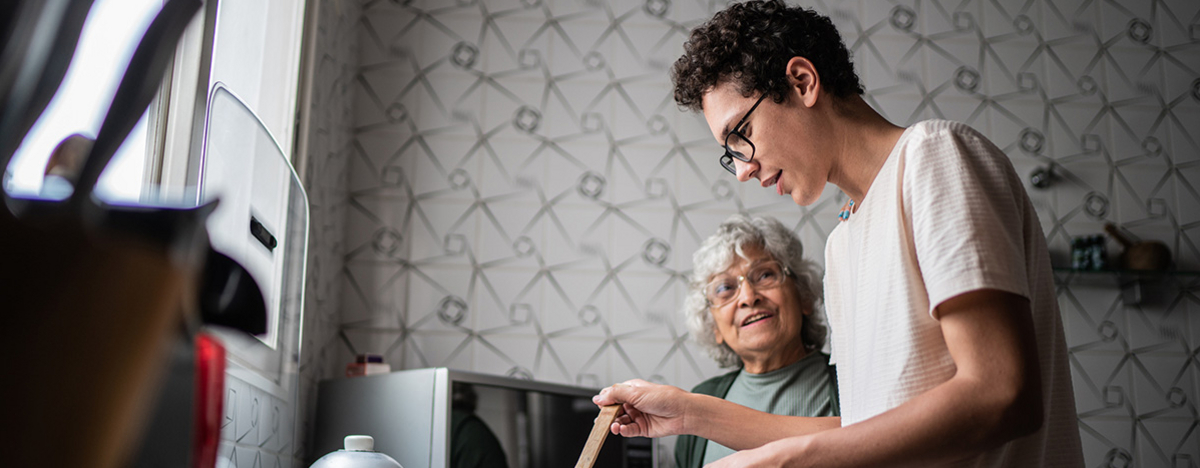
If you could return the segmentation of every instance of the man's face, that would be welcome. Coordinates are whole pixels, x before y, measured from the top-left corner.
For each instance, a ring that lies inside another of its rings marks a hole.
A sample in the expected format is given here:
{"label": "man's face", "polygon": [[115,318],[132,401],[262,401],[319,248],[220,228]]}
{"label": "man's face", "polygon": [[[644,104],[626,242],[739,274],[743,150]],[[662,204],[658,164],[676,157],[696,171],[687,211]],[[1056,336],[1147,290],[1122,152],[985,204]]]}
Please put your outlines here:
{"label": "man's face", "polygon": [[[763,187],[774,187],[777,194],[790,196],[797,205],[808,206],[818,199],[825,185],[829,171],[828,157],[821,156],[807,119],[811,109],[795,104],[798,100],[790,96],[784,103],[776,103],[768,97],[747,118],[739,130],[755,147],[751,162],[735,161],[738,181],[759,180]],[[725,82],[706,93],[703,99],[703,113],[712,133],[719,145],[724,144],[727,135],[748,112],[760,96],[743,97],[733,83]],[[743,151],[749,157],[748,148]]]}

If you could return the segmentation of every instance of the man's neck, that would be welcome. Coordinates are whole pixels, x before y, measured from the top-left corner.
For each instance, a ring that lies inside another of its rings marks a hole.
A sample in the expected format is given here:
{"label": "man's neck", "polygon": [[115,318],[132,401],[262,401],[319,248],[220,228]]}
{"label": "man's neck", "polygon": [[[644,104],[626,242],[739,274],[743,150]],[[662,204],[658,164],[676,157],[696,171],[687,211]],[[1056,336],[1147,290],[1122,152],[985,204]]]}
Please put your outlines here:
{"label": "man's neck", "polygon": [[904,128],[891,124],[857,95],[842,101],[840,109],[829,109],[834,131],[839,143],[839,149],[829,180],[855,201],[856,206],[860,206],[876,176],[904,131]]}

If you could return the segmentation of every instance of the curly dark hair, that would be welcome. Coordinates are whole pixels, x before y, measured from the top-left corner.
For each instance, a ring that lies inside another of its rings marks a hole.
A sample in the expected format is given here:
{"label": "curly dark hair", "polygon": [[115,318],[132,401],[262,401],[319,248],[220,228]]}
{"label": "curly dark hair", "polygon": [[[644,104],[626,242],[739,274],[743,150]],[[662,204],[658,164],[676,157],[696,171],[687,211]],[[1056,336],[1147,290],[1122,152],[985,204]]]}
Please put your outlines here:
{"label": "curly dark hair", "polygon": [[693,111],[701,111],[703,94],[726,80],[735,80],[743,96],[750,97],[756,91],[770,94],[776,103],[783,101],[790,87],[784,70],[788,61],[795,56],[805,57],[814,64],[823,87],[839,98],[862,94],[864,90],[853,67],[848,50],[830,19],[810,9],[788,6],[781,0],[755,0],[731,5],[704,24],[694,29],[684,46],[685,52],[673,65],[671,73],[677,105]]}

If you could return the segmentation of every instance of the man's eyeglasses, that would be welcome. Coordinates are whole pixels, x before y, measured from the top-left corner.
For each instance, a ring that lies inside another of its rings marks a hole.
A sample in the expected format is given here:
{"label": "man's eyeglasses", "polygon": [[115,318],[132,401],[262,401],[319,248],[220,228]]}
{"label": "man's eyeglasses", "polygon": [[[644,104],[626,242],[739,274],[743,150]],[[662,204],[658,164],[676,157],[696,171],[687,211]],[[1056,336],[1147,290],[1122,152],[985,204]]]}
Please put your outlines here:
{"label": "man's eyeglasses", "polygon": [[745,162],[749,162],[754,158],[755,148],[753,144],[742,132],[744,125],[751,114],[767,96],[767,92],[763,94],[735,126],[726,136],[724,144],[724,153],[720,159],[721,166],[731,173],[736,175],[735,159]]}
{"label": "man's eyeglasses", "polygon": [[726,272],[717,276],[705,286],[704,294],[711,307],[722,307],[735,299],[743,281],[747,281],[755,290],[766,290],[778,287],[791,275],[790,269],[775,261],[770,261],[752,265],[747,273],[741,276]]}

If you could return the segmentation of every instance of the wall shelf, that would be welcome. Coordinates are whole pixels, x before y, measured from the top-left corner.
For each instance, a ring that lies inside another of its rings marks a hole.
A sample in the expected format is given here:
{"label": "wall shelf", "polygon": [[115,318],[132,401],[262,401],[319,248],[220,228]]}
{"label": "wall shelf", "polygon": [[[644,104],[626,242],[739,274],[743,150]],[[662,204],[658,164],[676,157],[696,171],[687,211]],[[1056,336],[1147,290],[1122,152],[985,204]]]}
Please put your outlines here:
{"label": "wall shelf", "polygon": [[1074,285],[1109,287],[1120,287],[1123,302],[1129,305],[1140,304],[1153,297],[1153,292],[1160,292],[1162,287],[1174,287],[1184,289],[1200,289],[1200,271],[1179,270],[1157,271],[1122,270],[1083,270],[1053,267],[1055,281],[1059,286]]}

